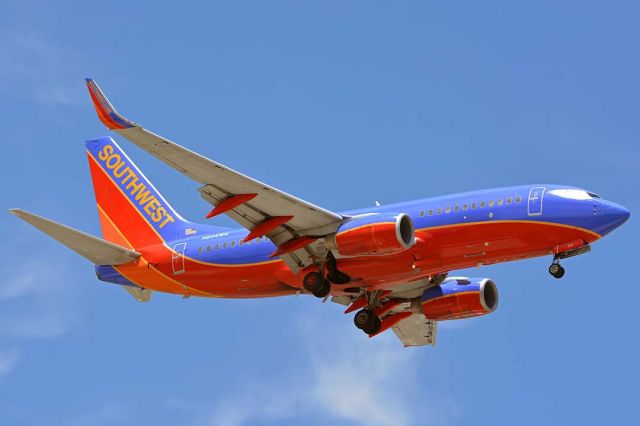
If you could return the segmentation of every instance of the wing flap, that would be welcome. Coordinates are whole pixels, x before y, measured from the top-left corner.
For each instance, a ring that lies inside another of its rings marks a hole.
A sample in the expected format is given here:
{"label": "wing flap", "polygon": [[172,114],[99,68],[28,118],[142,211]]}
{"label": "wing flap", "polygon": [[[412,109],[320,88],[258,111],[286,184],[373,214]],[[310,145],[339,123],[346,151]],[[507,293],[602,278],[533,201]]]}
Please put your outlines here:
{"label": "wing flap", "polygon": [[423,314],[415,314],[401,321],[392,328],[397,337],[401,340],[405,347],[410,346],[421,346],[430,345],[435,346],[436,342],[437,322],[432,320],[427,319]]}
{"label": "wing flap", "polygon": [[138,258],[140,254],[134,251],[56,222],[20,209],[9,209],[10,212],[38,229],[87,259],[98,265],[118,265],[128,263]]}
{"label": "wing flap", "polygon": [[141,303],[147,303],[151,301],[152,291],[148,290],[149,289],[138,288],[127,286],[121,286],[128,293],[137,301]]}

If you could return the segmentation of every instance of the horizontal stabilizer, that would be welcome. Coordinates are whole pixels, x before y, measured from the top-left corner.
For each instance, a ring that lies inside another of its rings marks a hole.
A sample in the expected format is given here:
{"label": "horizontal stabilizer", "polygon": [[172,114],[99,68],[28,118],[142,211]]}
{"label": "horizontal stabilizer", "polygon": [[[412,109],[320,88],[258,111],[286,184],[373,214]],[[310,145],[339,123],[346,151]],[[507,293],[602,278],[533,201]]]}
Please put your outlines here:
{"label": "horizontal stabilizer", "polygon": [[89,260],[98,265],[118,265],[128,263],[138,258],[141,255],[137,252],[58,223],[20,209],[9,209],[11,213],[17,216],[48,235]]}

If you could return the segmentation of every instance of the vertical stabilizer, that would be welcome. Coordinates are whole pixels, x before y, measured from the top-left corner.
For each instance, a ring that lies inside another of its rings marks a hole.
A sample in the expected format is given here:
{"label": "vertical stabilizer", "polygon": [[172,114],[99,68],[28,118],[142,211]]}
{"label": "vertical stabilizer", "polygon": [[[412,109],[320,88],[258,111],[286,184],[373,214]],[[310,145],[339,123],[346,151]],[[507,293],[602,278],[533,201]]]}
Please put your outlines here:
{"label": "vertical stabilizer", "polygon": [[175,239],[183,229],[184,221],[148,180],[111,137],[103,137],[86,141],[89,163],[104,239],[132,248],[142,247]]}

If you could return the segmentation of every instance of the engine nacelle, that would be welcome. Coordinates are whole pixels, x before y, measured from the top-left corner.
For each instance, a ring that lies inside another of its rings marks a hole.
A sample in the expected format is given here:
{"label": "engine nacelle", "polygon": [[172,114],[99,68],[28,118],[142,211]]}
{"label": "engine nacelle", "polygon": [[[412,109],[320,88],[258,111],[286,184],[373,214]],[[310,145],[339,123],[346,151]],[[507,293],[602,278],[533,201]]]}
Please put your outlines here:
{"label": "engine nacelle", "polygon": [[437,320],[443,320],[460,319],[484,315],[495,311],[498,305],[498,293],[496,285],[492,280],[485,278],[450,278],[438,286],[425,290],[421,298],[422,311],[428,319]]}
{"label": "engine nacelle", "polygon": [[411,247],[415,240],[415,232],[412,220],[409,215],[402,213],[384,213],[355,217],[339,227],[336,234],[326,237],[325,242],[330,249],[335,250],[342,256],[375,256],[395,253],[403,251]]}

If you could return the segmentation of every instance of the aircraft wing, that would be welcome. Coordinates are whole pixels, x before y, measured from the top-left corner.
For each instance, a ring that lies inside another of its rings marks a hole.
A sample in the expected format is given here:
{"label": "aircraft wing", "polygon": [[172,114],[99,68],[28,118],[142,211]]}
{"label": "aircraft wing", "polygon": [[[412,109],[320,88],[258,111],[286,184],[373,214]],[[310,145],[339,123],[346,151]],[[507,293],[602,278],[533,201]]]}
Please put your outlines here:
{"label": "aircraft wing", "polygon": [[203,185],[199,190],[202,197],[215,206],[208,217],[224,213],[251,231],[255,238],[266,234],[279,248],[275,255],[280,255],[294,272],[313,263],[315,252],[315,239],[335,232],[344,219],[343,216],[307,202],[231,169],[153,133],[120,115],[92,79],[86,79],[87,85],[99,118],[110,129],[123,136],[138,146],[177,170]]}
{"label": "aircraft wing", "polygon": [[98,265],[118,265],[128,263],[138,258],[140,254],[134,251],[83,232],[31,213],[20,209],[10,209],[9,211],[30,224],[89,260]]}

